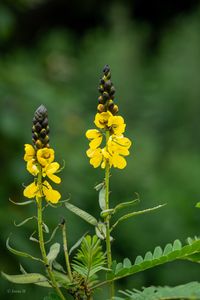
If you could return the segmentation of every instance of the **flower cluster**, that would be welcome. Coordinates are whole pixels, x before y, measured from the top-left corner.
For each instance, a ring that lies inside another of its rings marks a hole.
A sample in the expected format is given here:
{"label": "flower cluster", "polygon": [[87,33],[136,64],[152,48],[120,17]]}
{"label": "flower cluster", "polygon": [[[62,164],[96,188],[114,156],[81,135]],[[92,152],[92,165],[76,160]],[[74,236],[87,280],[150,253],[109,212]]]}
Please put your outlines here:
{"label": "flower cluster", "polygon": [[59,172],[60,166],[57,162],[54,162],[54,150],[49,147],[49,138],[47,135],[50,131],[44,128],[44,125],[47,129],[48,127],[47,109],[42,105],[36,110],[33,122],[33,138],[34,146],[29,144],[25,144],[25,152],[24,159],[27,163],[27,168],[28,172],[32,174],[35,178],[33,182],[25,188],[24,192],[24,196],[28,198],[32,198],[45,197],[48,202],[57,203],[61,196],[59,192],[53,189],[49,182],[45,178],[47,177],[58,184],[62,181],[55,173]]}
{"label": "flower cluster", "polygon": [[[89,145],[90,148],[86,151],[87,155],[90,159],[90,164],[95,168],[100,167],[105,168],[107,162],[109,165],[109,167],[113,167],[121,169],[125,168],[127,163],[124,157],[125,156],[129,155],[129,149],[131,145],[131,141],[123,135],[126,125],[122,116],[116,116],[118,110],[118,106],[114,102],[114,92],[115,90],[112,83],[110,79],[111,77],[110,70],[108,65],[106,65],[103,70],[104,74],[100,82],[99,92],[102,94],[99,98],[99,104],[97,108],[98,111],[95,117],[94,123],[98,129],[93,129],[87,130],[86,135],[90,142]],[[106,138],[106,142],[105,147],[101,148],[100,146],[103,140],[104,135]]]}

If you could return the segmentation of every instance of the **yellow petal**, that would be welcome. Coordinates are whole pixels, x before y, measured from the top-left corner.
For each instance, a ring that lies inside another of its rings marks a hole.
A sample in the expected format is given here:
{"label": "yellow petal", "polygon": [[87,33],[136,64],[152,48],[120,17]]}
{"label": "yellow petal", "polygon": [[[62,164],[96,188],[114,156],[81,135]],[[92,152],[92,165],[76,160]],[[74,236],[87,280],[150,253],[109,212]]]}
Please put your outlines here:
{"label": "yellow petal", "polygon": [[101,143],[103,138],[102,135],[101,136],[92,140],[89,144],[90,148],[95,149],[99,147]]}
{"label": "yellow petal", "polygon": [[39,163],[43,166],[45,166],[49,164],[54,161],[54,150],[50,148],[42,148],[37,151],[37,159]]}
{"label": "yellow petal", "polygon": [[58,176],[54,174],[60,167],[60,165],[56,162],[54,162],[50,164],[45,167],[43,173],[43,177],[47,176],[46,175],[54,182],[58,184],[61,182],[60,176],[59,178]]}
{"label": "yellow petal", "polygon": [[38,191],[38,187],[34,181],[33,183],[32,183],[25,188],[23,193],[25,197],[30,198],[34,198],[36,195]]}
{"label": "yellow petal", "polygon": [[39,172],[35,159],[32,159],[28,161],[27,164],[27,168],[28,172],[32,174],[34,176],[36,176]]}
{"label": "yellow petal", "polygon": [[96,129],[89,129],[88,131],[87,129],[86,136],[88,139],[92,139],[97,138],[102,135],[100,131]]}
{"label": "yellow petal", "polygon": [[27,162],[35,157],[35,150],[33,146],[29,144],[25,144],[25,151],[24,160],[27,161]]}
{"label": "yellow petal", "polygon": [[90,164],[93,165],[94,168],[96,168],[100,166],[102,159],[102,155],[98,155],[100,156],[95,156],[90,159]]}
{"label": "yellow petal", "polygon": [[50,201],[52,203],[57,203],[61,197],[60,193],[56,190],[53,190],[50,184],[46,181],[44,181],[43,186],[43,192],[47,201]]}
{"label": "yellow petal", "polygon": [[125,159],[123,159],[125,158],[121,156],[116,154],[116,155],[113,156],[113,166],[116,168],[122,169],[126,167],[127,164]]}

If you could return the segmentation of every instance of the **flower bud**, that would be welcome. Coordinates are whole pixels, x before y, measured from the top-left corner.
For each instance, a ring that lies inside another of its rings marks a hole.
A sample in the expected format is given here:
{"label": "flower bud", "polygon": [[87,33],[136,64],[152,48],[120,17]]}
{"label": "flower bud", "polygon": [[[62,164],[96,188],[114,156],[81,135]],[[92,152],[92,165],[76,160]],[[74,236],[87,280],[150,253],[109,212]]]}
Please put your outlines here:
{"label": "flower bud", "polygon": [[45,147],[49,147],[49,139],[48,132],[49,134],[48,117],[47,110],[44,105],[40,105],[35,112],[33,120],[32,132],[33,134],[32,138],[33,142],[37,149],[43,148]]}

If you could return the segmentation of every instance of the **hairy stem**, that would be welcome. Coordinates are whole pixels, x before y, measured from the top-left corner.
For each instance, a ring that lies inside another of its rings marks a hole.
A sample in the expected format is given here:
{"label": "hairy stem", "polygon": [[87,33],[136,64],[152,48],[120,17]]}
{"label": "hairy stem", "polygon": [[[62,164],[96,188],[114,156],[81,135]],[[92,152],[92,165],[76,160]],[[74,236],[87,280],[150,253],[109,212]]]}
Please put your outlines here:
{"label": "hairy stem", "polygon": [[[109,215],[105,217],[106,231],[106,246],[107,260],[108,268],[110,269],[112,265],[112,254],[111,250],[110,231],[110,215]],[[105,194],[106,210],[110,209],[109,208],[109,184],[110,170],[110,166],[108,161],[106,162],[105,173]],[[112,300],[114,296],[114,284],[115,283],[111,282],[110,287],[110,299]],[[106,149],[107,151],[107,146],[110,134],[110,133],[107,129],[106,134]]]}
{"label": "hairy stem", "polygon": [[[48,261],[45,247],[44,242],[43,230],[42,211],[42,197],[37,197],[37,210],[38,228],[38,235],[40,248],[42,257],[52,284],[52,285],[56,291],[60,298],[60,299],[65,300],[65,298],[60,289],[61,288],[59,288],[53,273],[49,265]],[[40,168],[40,171],[38,175],[38,183],[39,189],[42,189],[42,171]]]}
{"label": "hairy stem", "polygon": [[63,244],[64,253],[66,264],[68,275],[70,279],[71,282],[73,279],[69,258],[68,248],[67,243],[66,226],[65,220],[64,219],[61,225],[62,227]]}

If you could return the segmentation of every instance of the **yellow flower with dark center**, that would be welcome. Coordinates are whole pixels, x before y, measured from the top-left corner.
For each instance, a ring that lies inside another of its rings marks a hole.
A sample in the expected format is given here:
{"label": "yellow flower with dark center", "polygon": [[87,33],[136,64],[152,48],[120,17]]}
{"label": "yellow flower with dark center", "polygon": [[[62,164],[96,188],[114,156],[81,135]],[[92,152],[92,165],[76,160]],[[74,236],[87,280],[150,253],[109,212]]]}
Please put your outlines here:
{"label": "yellow flower with dark center", "polygon": [[107,161],[111,163],[111,159],[112,159],[108,152],[107,152],[105,148],[101,149],[102,148],[93,149],[89,148],[86,153],[87,153],[87,155],[90,159],[90,164],[95,168],[99,167],[101,165],[102,168],[105,168],[106,164],[106,160]]}
{"label": "yellow flower with dark center", "polygon": [[36,156],[37,154],[37,159],[40,164],[44,167],[49,164],[53,162],[54,160],[54,150],[51,148],[43,148],[38,150]]}
{"label": "yellow flower with dark center", "polygon": [[34,159],[32,159],[28,161],[27,164],[27,169],[29,172],[30,173],[34,176],[36,176],[39,172],[39,171],[36,160]]}
{"label": "yellow flower with dark center", "polygon": [[86,135],[86,136],[90,141],[89,145],[91,149],[95,149],[99,147],[102,141],[103,137],[102,133],[99,130],[95,129],[89,129],[91,130],[87,130]]}
{"label": "yellow flower with dark center", "polygon": [[58,184],[61,182],[60,176],[59,178],[58,176],[53,173],[55,173],[59,170],[60,166],[57,162],[52,162],[54,163],[51,163],[45,166],[42,170],[42,175],[43,177],[47,176],[54,182]]}
{"label": "yellow flower with dark center", "polygon": [[108,123],[109,118],[112,116],[112,113],[108,111],[106,112],[98,113],[95,115],[95,119],[94,122],[97,127],[101,129],[106,128]]}
{"label": "yellow flower with dark center", "polygon": [[35,154],[35,150],[33,146],[29,144],[25,144],[25,151],[24,160],[28,162],[28,161],[32,160],[35,156],[36,152]]}
{"label": "yellow flower with dark center", "polygon": [[124,120],[122,116],[112,116],[108,119],[108,123],[107,126],[111,128],[112,132],[116,135],[122,135],[120,134],[124,133],[126,125],[124,122]]}
{"label": "yellow flower with dark center", "polygon": [[50,184],[46,181],[45,181],[40,185],[38,185],[34,180],[34,182],[27,186],[24,191],[24,196],[28,198],[40,198],[44,196],[46,199],[46,200],[51,202],[52,203],[57,203],[61,196],[59,192],[53,189]]}

